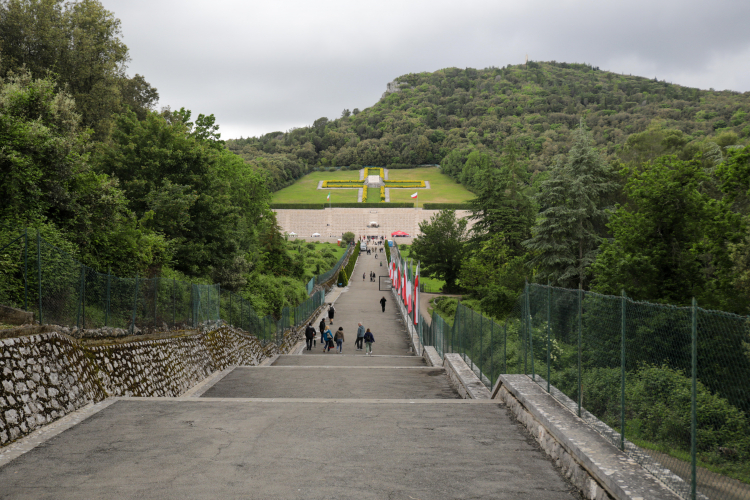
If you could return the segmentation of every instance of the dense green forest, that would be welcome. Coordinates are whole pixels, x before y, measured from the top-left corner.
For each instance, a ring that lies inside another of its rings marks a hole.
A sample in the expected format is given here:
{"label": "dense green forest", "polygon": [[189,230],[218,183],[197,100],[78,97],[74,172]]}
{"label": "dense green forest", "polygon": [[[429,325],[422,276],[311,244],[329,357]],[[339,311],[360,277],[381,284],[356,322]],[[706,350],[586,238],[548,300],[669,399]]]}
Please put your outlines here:
{"label": "dense green forest", "polygon": [[[509,144],[513,143],[532,174],[544,172],[558,155],[568,152],[573,143],[573,132],[581,121],[591,132],[594,144],[608,160],[619,156],[627,149],[630,136],[656,126],[682,132],[681,141],[700,143],[710,136],[722,145],[746,143],[750,134],[750,94],[727,91],[700,90],[653,79],[602,71],[590,65],[549,62],[530,62],[526,64],[480,70],[449,68],[430,73],[408,74],[397,79],[399,90],[386,95],[370,108],[350,111],[345,109],[338,119],[318,118],[311,126],[269,133],[259,137],[229,140],[225,144],[232,151],[269,172],[271,191],[278,190],[315,168],[336,166],[441,164],[446,172],[463,182],[472,183],[466,175],[462,177],[461,168],[471,152],[486,153],[496,164]],[[643,149],[652,150],[656,145],[642,144]]]}
{"label": "dense green forest", "polygon": [[[264,171],[250,166],[225,148],[212,114],[193,117],[188,109],[154,111],[159,93],[141,75],[127,76],[128,48],[121,40],[120,21],[97,1],[64,2],[60,0],[4,0],[0,2],[0,249],[26,227],[39,230],[43,238],[92,268],[120,276],[165,276],[197,282],[214,282],[249,299],[259,314],[277,313],[286,305],[295,305],[306,296],[304,283],[313,276],[311,269],[325,271],[337,261],[333,249],[288,247],[268,206],[269,190]],[[2,263],[20,256],[0,255]]]}

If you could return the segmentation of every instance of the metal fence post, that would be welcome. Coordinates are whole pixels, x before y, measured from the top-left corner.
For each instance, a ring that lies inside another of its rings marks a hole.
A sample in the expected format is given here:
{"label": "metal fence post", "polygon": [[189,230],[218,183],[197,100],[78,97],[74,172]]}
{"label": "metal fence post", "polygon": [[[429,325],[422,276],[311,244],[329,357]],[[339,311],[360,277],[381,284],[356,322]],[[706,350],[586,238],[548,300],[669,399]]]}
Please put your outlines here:
{"label": "metal fence post", "polygon": [[581,360],[582,356],[581,351],[582,323],[582,300],[583,292],[581,283],[579,283],[578,298],[578,364],[577,368],[578,388],[578,416],[581,417],[582,392],[581,369]]}
{"label": "metal fence post", "polygon": [[523,315],[523,333],[522,340],[524,363],[524,374],[527,374],[528,370],[527,342],[528,330],[528,286],[529,288],[528,281],[525,284],[523,300],[523,305],[522,309]]}
{"label": "metal fence post", "polygon": [[495,322],[493,319],[491,322],[490,349],[490,383],[494,386],[495,380],[494,373],[495,375],[494,368],[493,356],[494,338],[494,328]]}
{"label": "metal fence post", "polygon": [[42,292],[42,270],[41,247],[41,239],[40,234],[37,228],[37,256],[38,278],[38,297],[39,319],[39,324],[42,325],[43,323]]}
{"label": "metal fence post", "polygon": [[[77,309],[77,314],[76,327],[81,329],[81,310],[84,299],[84,267],[81,263],[81,274],[79,288],[79,301]],[[84,319],[84,327],[85,325],[85,317]]]}
{"label": "metal fence post", "polygon": [[546,375],[547,383],[547,392],[550,393],[550,334],[551,312],[551,289],[550,282],[548,279],[547,289],[548,287],[547,302],[547,333],[547,377]]}
{"label": "metal fence post", "polygon": [[110,311],[111,305],[111,267],[108,267],[107,281],[106,290],[106,299],[105,322],[105,326],[108,326],[109,322]]}
{"label": "metal fence post", "polygon": [[693,296],[692,303],[692,359],[691,417],[691,499],[696,500],[697,494],[697,469],[696,465],[697,443],[697,302]]}
{"label": "metal fence post", "polygon": [[24,235],[24,310],[28,312],[28,285],[27,281],[28,275],[28,228],[25,228]]}
{"label": "metal fence post", "polygon": [[507,319],[506,321],[503,328],[504,332],[503,349],[503,373],[507,374]]}
{"label": "metal fence post", "polygon": [[158,290],[159,280],[158,276],[153,278],[154,290],[154,331],[157,327],[157,323],[158,295]]}
{"label": "metal fence post", "polygon": [[531,362],[532,380],[536,381],[535,376],[535,364],[533,346],[533,325],[531,312],[530,305],[530,292],[527,296],[528,306],[527,308],[528,320],[529,329],[528,327],[529,357]]}
{"label": "metal fence post", "polygon": [[135,323],[137,307],[137,302],[139,282],[138,274],[136,274],[135,282],[135,286],[134,301],[132,313],[131,332],[132,333],[134,333],[135,327]]}
{"label": "metal fence post", "polygon": [[621,293],[622,297],[621,316],[621,419],[620,417],[621,439],[620,446],[622,451],[625,451],[625,384],[626,352],[625,348],[626,322],[626,296],[624,288]]}

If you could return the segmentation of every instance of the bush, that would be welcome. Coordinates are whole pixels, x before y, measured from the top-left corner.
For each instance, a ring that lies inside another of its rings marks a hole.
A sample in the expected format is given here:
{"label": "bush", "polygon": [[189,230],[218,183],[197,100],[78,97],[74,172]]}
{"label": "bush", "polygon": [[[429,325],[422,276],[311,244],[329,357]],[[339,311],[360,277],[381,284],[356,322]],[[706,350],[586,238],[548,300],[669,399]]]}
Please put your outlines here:
{"label": "bush", "polygon": [[[410,202],[389,203],[385,205],[378,202],[361,203],[353,202],[342,202],[340,203],[332,203],[332,208],[414,208],[414,203]],[[324,208],[328,206],[328,204],[326,204]]]}
{"label": "bush", "polygon": [[348,285],[348,279],[346,271],[346,269],[342,269],[339,271],[339,275],[337,279],[337,283],[341,285],[346,286]]}
{"label": "bush", "polygon": [[322,210],[327,206],[322,203],[272,203],[268,205],[272,209],[305,209]]}
{"label": "bush", "polygon": [[446,209],[451,210],[470,210],[471,208],[470,204],[466,203],[423,203],[423,209],[428,210],[442,210]]}
{"label": "bush", "polygon": [[353,242],[356,236],[353,232],[347,232],[343,234],[342,238],[342,242],[349,243]]}

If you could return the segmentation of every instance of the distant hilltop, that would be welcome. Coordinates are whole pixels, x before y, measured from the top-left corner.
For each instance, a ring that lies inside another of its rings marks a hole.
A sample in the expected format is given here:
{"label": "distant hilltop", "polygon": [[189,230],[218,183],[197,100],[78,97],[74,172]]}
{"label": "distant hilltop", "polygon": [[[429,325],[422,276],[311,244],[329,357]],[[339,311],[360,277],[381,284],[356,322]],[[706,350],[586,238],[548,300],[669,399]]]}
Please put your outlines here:
{"label": "distant hilltop", "polygon": [[597,147],[611,160],[620,154],[631,136],[655,127],[677,131],[683,143],[714,141],[723,146],[746,143],[750,135],[750,93],[696,89],[652,78],[608,72],[587,64],[530,61],[526,64],[480,69],[445,68],[438,71],[406,74],[388,83],[380,99],[365,110],[347,109],[337,119],[319,118],[310,125],[282,133],[277,131],[259,137],[227,141],[228,148],[269,173],[272,190],[280,189],[313,169],[347,166],[377,165],[395,168],[426,164],[440,164],[450,169],[449,155],[464,162],[471,151],[479,151],[495,158],[503,155],[511,142],[530,172],[544,172],[557,155],[566,153],[571,146],[571,130],[583,123],[591,132]]}

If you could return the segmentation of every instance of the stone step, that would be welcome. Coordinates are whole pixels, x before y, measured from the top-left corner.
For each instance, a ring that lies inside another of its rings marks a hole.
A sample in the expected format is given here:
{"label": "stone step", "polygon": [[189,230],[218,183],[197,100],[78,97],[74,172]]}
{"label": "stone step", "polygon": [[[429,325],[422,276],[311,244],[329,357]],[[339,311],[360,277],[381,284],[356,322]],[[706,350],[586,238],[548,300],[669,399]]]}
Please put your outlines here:
{"label": "stone step", "polygon": [[[332,352],[325,355],[319,356],[280,355],[271,366],[377,366],[402,367],[407,366],[422,367],[427,366],[423,358],[415,356],[389,356],[385,355],[381,356],[365,356],[361,354],[356,355],[352,354],[345,354],[337,355]],[[315,349],[321,349],[319,346]]]}
{"label": "stone step", "polygon": [[502,404],[379,403],[373,404],[351,402],[344,404],[151,399],[145,400],[119,400],[0,468],[1,496],[9,498],[154,498],[177,499],[252,498],[275,499],[411,499],[451,499],[455,498],[573,500],[569,486],[533,442],[514,422]]}
{"label": "stone step", "polygon": [[273,367],[237,367],[203,393],[201,397],[214,398],[326,398],[411,399],[454,399],[460,397],[450,384],[443,368],[418,367],[401,367],[401,369],[377,369],[373,367],[337,367],[333,369],[329,367]]}

